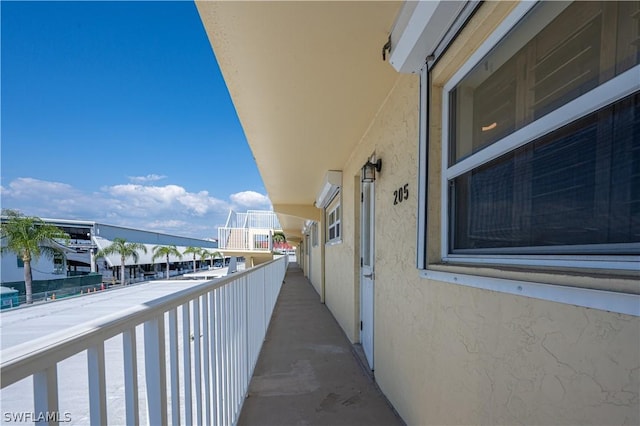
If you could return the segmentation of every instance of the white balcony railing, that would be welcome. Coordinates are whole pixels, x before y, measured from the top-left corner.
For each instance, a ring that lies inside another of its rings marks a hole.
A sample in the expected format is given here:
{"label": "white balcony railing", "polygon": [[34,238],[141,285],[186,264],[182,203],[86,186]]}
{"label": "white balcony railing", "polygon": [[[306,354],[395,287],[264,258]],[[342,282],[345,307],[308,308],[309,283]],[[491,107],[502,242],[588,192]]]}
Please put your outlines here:
{"label": "white balcony railing", "polygon": [[246,223],[246,227],[251,228],[263,229],[280,230],[281,226],[275,213],[271,211],[263,211],[249,210],[247,213]]}
{"label": "white balcony railing", "polygon": [[280,230],[282,229],[276,214],[272,211],[250,210],[244,213],[239,213],[232,210],[229,213],[225,227],[230,228],[248,228],[263,229]]}
{"label": "white balcony railing", "polygon": [[[136,425],[142,422],[154,425],[175,424],[216,424],[227,425],[236,424],[286,270],[288,260],[285,256],[260,266],[213,281],[204,283],[64,331],[3,350],[0,354],[0,376],[2,389],[26,378],[33,378],[33,413],[59,413],[59,397],[58,364],[69,357],[85,352],[87,361],[86,373],[88,385],[88,413],[91,425],[106,425],[117,420],[111,416],[116,411],[125,412],[126,424]],[[121,335],[124,382],[123,407],[113,407],[111,395],[108,407],[105,380],[105,341]],[[137,326],[144,332],[141,340],[143,355],[138,353]],[[139,399],[146,400],[146,422],[142,421]],[[139,367],[144,377],[146,392],[139,391]],[[54,414],[42,423],[59,424]],[[2,411],[12,410],[5,406]]]}
{"label": "white balcony railing", "polygon": [[268,229],[240,228],[219,227],[218,230],[218,249],[223,250],[260,251],[271,251],[273,248],[273,231]]}
{"label": "white balcony railing", "polygon": [[238,228],[220,227],[218,230],[218,249],[222,250],[226,249],[237,250],[249,250],[249,229],[243,228]]}

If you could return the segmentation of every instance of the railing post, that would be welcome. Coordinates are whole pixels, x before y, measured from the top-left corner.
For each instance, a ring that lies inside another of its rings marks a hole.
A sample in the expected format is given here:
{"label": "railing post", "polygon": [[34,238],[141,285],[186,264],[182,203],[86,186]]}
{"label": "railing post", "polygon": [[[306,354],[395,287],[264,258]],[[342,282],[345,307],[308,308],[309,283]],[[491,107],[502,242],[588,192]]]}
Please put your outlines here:
{"label": "railing post", "polygon": [[269,282],[267,279],[267,267],[261,269],[262,280],[262,284],[265,290],[265,294],[264,301],[265,304],[264,309],[264,323],[263,321],[264,328],[263,333],[265,336],[267,331],[271,312],[270,308],[271,302],[271,294]]}
{"label": "railing post", "polygon": [[183,359],[184,395],[185,417],[185,425],[193,425],[192,406],[191,358],[191,345],[190,322],[190,315],[189,302],[182,305],[182,322],[183,344]]}
{"label": "railing post", "polygon": [[105,368],[104,340],[97,344],[88,348],[87,352],[89,383],[89,391],[90,421],[91,425],[103,425],[107,424],[106,398]]}
{"label": "railing post", "polygon": [[232,307],[233,323],[232,321],[233,326],[232,337],[233,335],[232,348],[233,352],[232,363],[233,367],[232,371],[233,385],[232,391],[233,399],[233,417],[234,421],[237,419],[239,398],[239,393],[240,371],[238,367],[239,363],[240,350],[239,345],[239,313],[240,313],[238,292],[239,290],[239,280],[236,280],[232,286],[233,302]]}
{"label": "railing post", "polygon": [[243,372],[244,370],[243,391],[243,398],[245,398],[248,392],[249,386],[251,380],[250,367],[251,354],[250,347],[250,339],[249,335],[250,331],[249,310],[249,305],[250,301],[249,294],[249,277],[245,277],[243,281],[243,294],[244,304],[243,302],[244,310],[243,314],[244,320],[244,325],[243,330],[244,336],[244,348],[243,353],[245,354],[244,359]]}
{"label": "railing post", "polygon": [[202,423],[202,388],[201,365],[201,345],[200,332],[201,328],[200,309],[200,296],[193,300],[193,312],[194,360],[195,399],[196,405],[196,424],[201,425]]}
{"label": "railing post", "polygon": [[34,409],[37,416],[40,417],[44,414],[48,416],[53,415],[50,421],[43,420],[36,422],[36,424],[43,425],[48,423],[51,426],[59,424],[57,416],[59,415],[58,402],[57,367],[57,363],[38,372],[33,375]]}
{"label": "railing post", "polygon": [[223,336],[224,381],[224,409],[225,417],[222,423],[227,424],[231,423],[230,404],[230,350],[229,345],[230,347],[230,313],[229,315],[230,307],[229,305],[230,289],[229,285],[223,288]]}
{"label": "railing post", "polygon": [[179,381],[178,337],[177,312],[177,307],[168,311],[169,323],[169,342],[171,389],[171,400],[172,422],[173,425],[180,425],[180,404]]}
{"label": "railing post", "polygon": [[217,371],[215,352],[217,350],[216,333],[216,327],[215,329],[216,319],[215,291],[208,292],[209,302],[209,332],[210,336],[209,351],[210,363],[211,369],[209,378],[212,382],[211,393],[211,398],[207,402],[211,408],[211,412],[212,424],[219,424],[217,417],[218,410],[217,407],[217,397],[218,393],[217,384]]}
{"label": "railing post", "polygon": [[211,411],[210,407],[211,393],[210,375],[209,362],[210,340],[209,331],[209,312],[208,295],[206,294],[202,296],[202,314],[203,334],[202,357],[202,362],[204,369],[203,373],[204,375],[204,399],[205,403],[204,405],[205,417],[204,415],[205,423],[203,424],[210,425],[211,423]]}
{"label": "railing post", "polygon": [[162,315],[144,323],[145,365],[146,384],[149,424],[154,425],[163,425],[167,424],[167,406],[166,383],[166,370],[164,336],[164,316]]}
{"label": "railing post", "polygon": [[223,316],[222,311],[222,289],[218,288],[215,292],[215,304],[216,308],[215,317],[215,356],[217,399],[216,397],[217,424],[224,424],[224,408],[223,401],[224,396],[223,381],[223,374],[224,376],[222,353],[223,349],[222,330],[222,320]]}
{"label": "railing post", "polygon": [[123,332],[123,356],[124,370],[125,392],[125,399],[126,421],[127,426],[135,426],[139,424],[138,384],[137,363],[136,330],[133,326],[132,328]]}
{"label": "railing post", "polygon": [[236,321],[235,317],[236,313],[235,296],[235,287],[236,281],[229,288],[230,295],[229,296],[229,376],[230,380],[229,384],[230,388],[230,393],[229,406],[231,423],[235,420],[236,382],[236,349],[235,345],[236,341]]}

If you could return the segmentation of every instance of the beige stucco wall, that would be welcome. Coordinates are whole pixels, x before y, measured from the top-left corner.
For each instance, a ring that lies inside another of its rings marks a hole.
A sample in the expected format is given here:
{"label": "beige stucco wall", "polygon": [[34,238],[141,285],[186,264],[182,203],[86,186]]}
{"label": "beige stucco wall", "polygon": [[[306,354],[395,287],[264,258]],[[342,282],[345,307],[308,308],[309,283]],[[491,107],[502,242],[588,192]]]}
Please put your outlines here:
{"label": "beige stucco wall", "polygon": [[308,265],[309,267],[309,246],[306,236],[303,236],[301,245],[300,249],[300,255],[298,259],[298,262],[302,268],[304,276],[308,278],[309,272]]}
{"label": "beige stucco wall", "polygon": [[392,288],[379,280],[376,284],[376,342],[385,342],[376,344],[376,378],[381,388],[408,424],[579,424],[583,425],[638,424],[638,354],[640,329],[637,318],[600,311],[419,279],[406,274],[400,281],[404,284]]}
{"label": "beige stucco wall", "polygon": [[327,306],[341,326],[347,337],[350,341],[356,343],[359,337],[355,329],[355,318],[353,313],[355,308],[355,304],[357,300],[354,296],[353,266],[349,266],[349,257],[353,257],[343,240],[343,243],[331,245],[326,247],[326,259],[327,265],[325,269],[326,274],[325,283],[325,302]]}
{"label": "beige stucco wall", "polygon": [[354,240],[354,211],[353,207],[354,193],[354,185],[353,172],[344,167],[342,180],[341,199],[341,208],[342,212],[341,223],[342,238],[340,242],[328,243],[325,246],[326,263],[325,268],[325,303],[343,329],[347,337],[354,343],[358,341],[359,337],[356,327],[355,309],[357,309],[357,299],[355,289],[357,287],[354,275],[357,270],[354,266],[355,258],[358,252]]}
{"label": "beige stucco wall", "polygon": [[318,223],[318,244],[314,246],[313,243],[313,239],[311,231],[303,239],[305,246],[301,264],[304,274],[311,283],[320,297],[322,297],[322,290],[323,268],[322,260],[323,256],[322,249],[322,243],[324,236],[322,223]]}
{"label": "beige stucco wall", "polygon": [[318,244],[315,246],[313,246],[312,239],[310,239],[311,244],[310,245],[311,258],[310,259],[310,273],[308,277],[313,286],[318,294],[321,296],[322,290],[322,278],[323,274],[322,261],[322,247],[321,243],[324,236],[322,231],[323,227],[320,222],[318,225]]}
{"label": "beige stucco wall", "polygon": [[[640,424],[639,392],[640,386],[640,319],[630,316],[445,283],[420,278],[415,266],[416,246],[417,177],[419,81],[417,76],[399,75],[397,83],[343,170],[343,243],[326,247],[326,303],[351,340],[358,341],[358,220],[357,175],[367,157],[375,152],[384,164],[376,184],[375,375],[379,386],[407,424],[582,424]],[[431,185],[429,237],[439,238],[440,150],[437,139],[432,143],[430,179]],[[469,26],[474,32],[487,34],[512,6],[489,3]],[[473,51],[468,49],[475,43],[472,32],[458,41],[442,65],[441,76],[454,69],[456,61]],[[440,95],[436,89],[431,134],[439,135]],[[409,183],[409,200],[393,205],[393,190]],[[437,245],[429,251],[432,262],[439,254]]]}

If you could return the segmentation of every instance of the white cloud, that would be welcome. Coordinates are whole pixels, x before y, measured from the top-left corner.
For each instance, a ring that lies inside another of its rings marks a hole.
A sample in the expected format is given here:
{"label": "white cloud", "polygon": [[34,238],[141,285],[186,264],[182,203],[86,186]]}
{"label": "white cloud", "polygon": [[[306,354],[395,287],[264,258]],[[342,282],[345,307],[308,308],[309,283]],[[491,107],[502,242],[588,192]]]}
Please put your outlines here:
{"label": "white cloud", "polygon": [[164,179],[168,176],[164,175],[153,174],[149,174],[145,176],[130,176],[128,177],[131,182],[138,183],[154,182],[160,180]]}
{"label": "white cloud", "polygon": [[181,186],[170,184],[162,186],[130,183],[105,186],[94,192],[83,191],[68,184],[28,178],[18,178],[1,187],[2,207],[20,210],[25,214],[48,218],[88,220],[176,235],[203,238],[217,237],[216,227],[224,225],[230,208],[240,211],[248,209],[271,209],[271,204],[267,196],[254,191],[244,191],[231,194],[228,201],[215,198],[206,191],[191,192]]}
{"label": "white cloud", "polygon": [[108,187],[104,187],[103,191],[118,199],[126,202],[127,206],[135,211],[141,209],[145,212],[155,211],[155,212],[180,209],[185,210],[190,214],[197,216],[203,216],[211,212],[227,211],[229,207],[228,203],[210,196],[207,191],[201,191],[197,193],[191,193],[186,191],[183,187],[175,185],[157,186],[150,186],[130,184],[124,184]]}
{"label": "white cloud", "polygon": [[271,202],[267,196],[254,191],[245,191],[237,193],[230,195],[230,200],[235,204],[241,207],[252,208],[271,209]]}
{"label": "white cloud", "polygon": [[3,193],[5,195],[20,197],[42,196],[46,197],[52,194],[69,191],[73,191],[73,187],[67,184],[56,182],[45,181],[32,178],[18,178],[11,182],[10,182],[8,188],[2,187]]}
{"label": "white cloud", "polygon": [[93,193],[82,191],[68,184],[46,181],[30,178],[17,178],[1,188],[2,208],[13,208],[21,211],[25,214],[48,218],[56,218],[90,220],[116,225],[198,238],[216,237],[215,224],[224,223],[231,203],[211,196],[207,191],[191,192],[180,186],[174,185],[156,186],[132,184],[123,184],[104,187]]}
{"label": "white cloud", "polygon": [[31,178],[17,178],[9,183],[8,187],[2,187],[2,201],[3,207],[11,206],[28,212],[33,215],[44,217],[63,216],[72,219],[82,217],[84,212],[89,213],[95,209],[105,208],[100,197],[95,197],[91,194],[87,194],[65,183],[47,181]]}

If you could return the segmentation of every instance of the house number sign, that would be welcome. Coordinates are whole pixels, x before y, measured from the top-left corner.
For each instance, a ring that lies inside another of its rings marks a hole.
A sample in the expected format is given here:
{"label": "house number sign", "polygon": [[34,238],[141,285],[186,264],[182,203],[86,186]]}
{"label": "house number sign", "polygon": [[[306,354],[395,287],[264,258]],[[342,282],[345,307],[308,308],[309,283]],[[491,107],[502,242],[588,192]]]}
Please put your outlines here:
{"label": "house number sign", "polygon": [[408,183],[407,183],[402,186],[396,190],[394,190],[394,203],[392,204],[396,205],[408,199],[409,196]]}

